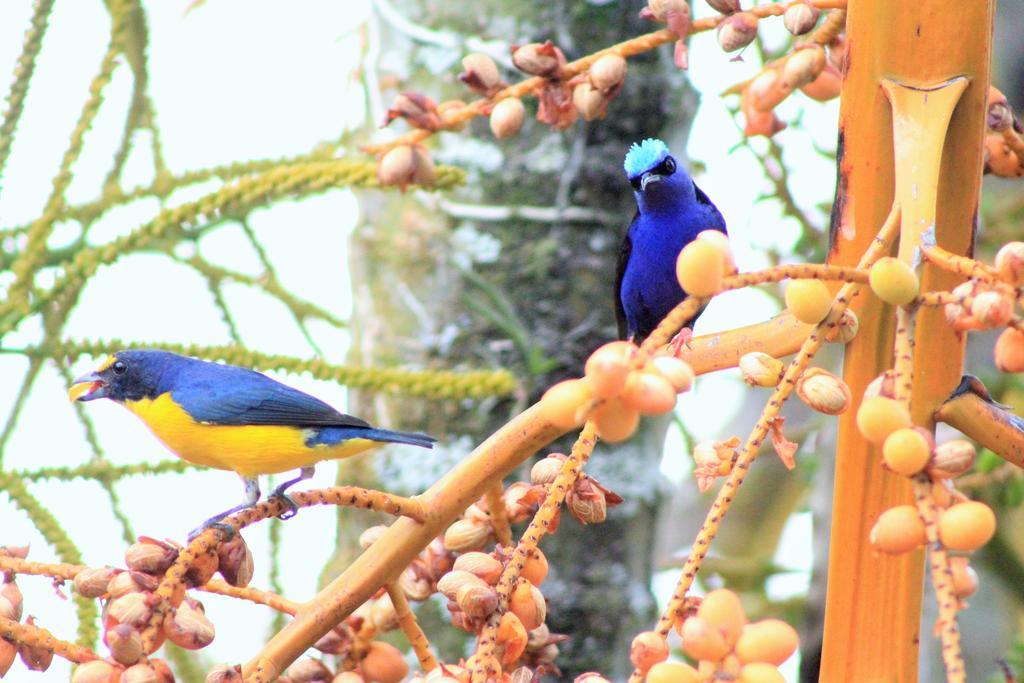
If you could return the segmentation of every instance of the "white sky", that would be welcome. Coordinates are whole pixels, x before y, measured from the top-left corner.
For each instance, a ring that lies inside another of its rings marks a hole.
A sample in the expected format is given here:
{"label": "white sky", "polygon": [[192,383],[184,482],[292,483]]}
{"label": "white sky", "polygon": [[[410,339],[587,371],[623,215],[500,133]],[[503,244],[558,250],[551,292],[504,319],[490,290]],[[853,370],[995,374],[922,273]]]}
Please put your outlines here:
{"label": "white sky", "polygon": [[[367,1],[283,3],[212,0],[185,17],[185,1],[148,3],[151,86],[168,165],[174,173],[240,160],[302,153],[362,118],[360,99],[351,79],[360,48],[353,30],[368,15]],[[107,41],[109,17],[99,0],[57,3],[0,192],[0,228],[23,223],[38,215]],[[202,279],[162,256],[143,254],[101,269],[89,284],[66,329],[70,338],[118,338],[223,344],[230,339]],[[763,266],[759,251],[767,246],[787,247],[796,236],[795,227],[779,221],[776,205],[754,201],[766,187],[749,153],[729,151],[739,136],[716,93],[756,72],[754,63],[731,61],[707,33],[691,41],[691,80],[705,94],[687,155],[709,166],[699,182],[725,213],[740,269]],[[252,214],[252,223],[287,288],[345,318],[351,309],[345,241],[359,214],[354,194],[338,190],[301,202],[283,202]],[[181,539],[189,527],[241,498],[241,486],[233,474],[210,470],[175,478],[131,478],[117,487],[138,534]],[[41,376],[6,452],[3,467],[16,469],[79,464],[91,455],[57,372],[48,366]],[[30,487],[78,543],[88,564],[121,564],[124,547],[103,492],[94,482],[45,482]],[[334,510],[311,507],[287,523],[282,557],[286,595],[299,601],[314,595],[317,575],[332,550]],[[128,70],[122,63],[106,91],[106,102],[87,138],[67,199],[73,203],[95,199],[120,135],[131,86]],[[225,294],[246,344],[266,352],[308,356],[311,352],[283,306],[259,292],[229,285]],[[245,661],[266,635],[270,615],[267,609],[208,596],[202,599],[220,632],[205,654],[213,661]],[[111,402],[88,403],[108,458],[115,463],[163,460],[168,454],[137,419]],[[700,401],[693,392],[680,400],[680,412],[698,438],[716,437],[743,389],[729,372],[700,379]],[[808,207],[831,196],[835,170],[810,149],[808,134],[785,132],[778,138],[791,152],[797,198]],[[741,292],[717,298],[699,322],[698,333],[756,322],[774,313],[763,293]],[[25,578],[26,610],[59,636],[74,640],[74,613],[42,580]],[[259,273],[257,259],[237,227],[218,229],[199,243],[202,254],[215,263],[249,273]],[[0,3],[0,85],[12,71],[30,13],[30,1]],[[32,560],[57,559],[23,514],[0,497],[0,543],[33,543]],[[153,213],[153,202],[141,202],[106,216],[90,233],[95,241],[106,241],[139,226]],[[778,557],[800,558],[795,584],[780,589],[787,594],[805,587],[810,519],[802,515],[786,534]],[[26,364],[20,357],[0,354],[0,415],[8,414]],[[822,148],[834,147],[836,107],[809,106],[804,119]],[[347,335],[314,323],[314,334],[330,361],[342,362],[347,350]],[[254,586],[267,586],[266,524],[245,532],[257,559]],[[291,376],[283,379],[344,409],[345,390],[332,384]],[[126,188],[151,181],[151,166],[146,145],[140,143],[124,174]],[[39,340],[38,329],[22,329],[4,339],[4,346],[15,347]],[[676,482],[688,475],[689,464],[668,458],[663,471]],[[334,467],[322,464],[312,485],[332,485]],[[55,231],[53,244],[73,239],[78,227],[64,224]],[[799,96],[779,107],[785,120],[807,101]],[[88,371],[89,359],[75,365],[75,373]],[[190,199],[216,186],[210,184],[184,198]],[[678,444],[671,440],[666,452],[679,454]],[[66,670],[55,661],[52,677]]]}

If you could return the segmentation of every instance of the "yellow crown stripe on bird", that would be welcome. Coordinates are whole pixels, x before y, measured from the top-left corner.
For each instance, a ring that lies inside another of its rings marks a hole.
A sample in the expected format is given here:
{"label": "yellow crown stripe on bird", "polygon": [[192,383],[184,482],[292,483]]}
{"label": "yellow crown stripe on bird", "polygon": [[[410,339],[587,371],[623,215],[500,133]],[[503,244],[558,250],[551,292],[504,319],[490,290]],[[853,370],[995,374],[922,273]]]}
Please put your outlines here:
{"label": "yellow crown stripe on bird", "polygon": [[258,475],[300,469],[300,476],[283,483],[271,495],[283,498],[290,517],[296,508],[283,492],[291,485],[312,476],[314,464],[323,460],[345,458],[386,443],[399,443],[431,448],[435,440],[424,434],[376,429],[361,419],[339,412],[322,401],[251,370],[153,350],[125,350],[108,357],[97,370],[75,381],[68,391],[70,399],[84,402],[107,397],[134,412],[175,455],[195,464],[235,471],[244,479],[246,490],[245,502],[207,520],[197,531],[236,511],[255,504],[259,498]]}

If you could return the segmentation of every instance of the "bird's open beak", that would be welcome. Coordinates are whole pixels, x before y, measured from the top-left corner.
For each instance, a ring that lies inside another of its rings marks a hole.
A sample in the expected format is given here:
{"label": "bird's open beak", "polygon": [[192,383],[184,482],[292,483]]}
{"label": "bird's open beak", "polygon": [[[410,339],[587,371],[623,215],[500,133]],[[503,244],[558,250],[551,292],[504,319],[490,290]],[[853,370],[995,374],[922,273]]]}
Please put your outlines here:
{"label": "bird's open beak", "polygon": [[645,191],[648,185],[652,183],[660,182],[664,179],[662,176],[655,173],[645,173],[641,178],[641,191]]}
{"label": "bird's open beak", "polygon": [[71,401],[87,401],[107,397],[109,393],[108,387],[106,383],[98,374],[94,372],[76,379],[67,392]]}

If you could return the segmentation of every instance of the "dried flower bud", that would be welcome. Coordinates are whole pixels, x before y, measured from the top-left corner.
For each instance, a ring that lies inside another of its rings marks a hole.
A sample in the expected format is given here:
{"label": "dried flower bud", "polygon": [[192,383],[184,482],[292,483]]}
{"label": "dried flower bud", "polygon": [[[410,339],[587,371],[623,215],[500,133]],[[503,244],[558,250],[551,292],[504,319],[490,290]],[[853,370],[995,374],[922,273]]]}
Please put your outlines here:
{"label": "dried flower bud", "polygon": [[132,665],[138,662],[144,654],[143,643],[140,633],[134,628],[126,624],[118,624],[107,630],[105,634],[104,639],[110,651],[112,658],[119,663],[128,666]]}
{"label": "dried flower bud", "polygon": [[792,34],[798,36],[806,33],[813,29],[820,15],[820,10],[809,3],[801,3],[791,5],[787,8],[783,16],[783,22],[787,30]]}
{"label": "dried flower bud", "polygon": [[968,471],[974,464],[976,457],[975,447],[970,442],[963,440],[952,440],[936,447],[931,459],[925,469],[929,476],[933,479],[952,479]]}
{"label": "dried flower bud", "polygon": [[[670,12],[687,11],[689,8],[686,0],[648,0],[647,7],[647,12],[641,14],[647,18],[651,18],[657,21],[663,22],[667,21]],[[686,10],[681,9],[686,6]]]}
{"label": "dried flower bud", "polygon": [[574,679],[573,683],[610,683],[610,681],[597,672],[586,672],[581,674]]}
{"label": "dried flower bud", "polygon": [[[41,646],[34,646],[23,643],[19,643],[17,646],[19,657],[28,669],[34,671],[46,671],[49,667],[53,658],[53,649]],[[29,626],[34,625],[34,618],[29,616],[26,621]]]}
{"label": "dried flower bud", "polygon": [[22,592],[13,578],[0,583],[0,599],[6,600],[15,615],[12,619],[16,621],[20,620],[23,610],[23,596]]}
{"label": "dried flower bud", "polygon": [[777,359],[763,352],[749,352],[741,357],[739,361],[739,368],[746,383],[751,386],[775,387],[781,379],[785,368],[784,364]]}
{"label": "dried flower bud", "polygon": [[438,537],[431,541],[425,550],[421,552],[420,557],[424,571],[427,577],[435,581],[452,569],[455,557],[454,553],[445,548],[443,541],[443,537]]}
{"label": "dried flower bud", "polygon": [[1002,279],[1016,287],[1024,283],[1024,242],[1017,241],[1006,244],[997,251],[994,263],[996,269]]}
{"label": "dried flower bud", "polygon": [[415,601],[422,601],[428,599],[433,592],[430,580],[422,576],[414,568],[407,568],[402,574],[399,579],[399,585],[408,599]]}
{"label": "dried flower bud", "polygon": [[795,51],[786,61],[782,69],[782,79],[784,83],[790,90],[807,85],[815,80],[825,67],[827,60],[824,49],[820,45],[811,44]]}
{"label": "dried flower bud", "polygon": [[512,60],[517,69],[529,74],[549,78],[558,78],[562,67],[566,62],[564,55],[550,40],[543,43],[531,43],[520,46],[512,46]]}
{"label": "dried flower bud", "polygon": [[130,592],[109,602],[106,609],[107,616],[120,624],[127,624],[131,626],[141,626],[147,622],[152,614],[153,593]]}
{"label": "dried flower bud", "polygon": [[76,592],[84,598],[100,598],[108,592],[108,585],[119,571],[111,567],[102,567],[100,568],[87,568],[79,572],[73,579],[73,585]]}
{"label": "dried flower bud", "polygon": [[[120,680],[121,669],[113,664],[103,660],[93,660],[79,665],[75,668],[71,678],[71,683],[116,683]],[[4,671],[0,663],[0,677],[4,676]]]}
{"label": "dried flower bud", "polygon": [[575,86],[572,97],[573,105],[581,117],[587,121],[603,118],[606,112],[608,101],[604,95],[588,81],[584,81]]}
{"label": "dried flower bud", "polygon": [[705,492],[713,485],[715,478],[726,475],[731,471],[736,455],[736,448],[739,444],[738,436],[725,440],[700,442],[694,447],[693,456],[695,463],[693,473],[697,481],[698,488],[701,492]]}
{"label": "dried flower bud", "polygon": [[515,669],[510,675],[508,683],[534,683],[535,675],[533,670],[526,666],[522,666]]}
{"label": "dried flower bud", "polygon": [[744,136],[751,137],[760,135],[769,137],[786,128],[786,124],[779,119],[773,111],[761,111],[754,107],[748,88],[744,88],[741,94],[741,109],[744,119]]}
{"label": "dried flower bud", "polygon": [[531,631],[543,625],[546,619],[547,603],[541,591],[532,583],[521,578],[517,583],[509,599],[509,608],[519,619],[527,631]]}
{"label": "dried flower bud", "polygon": [[456,559],[453,569],[457,571],[467,571],[475,575],[491,585],[496,585],[503,571],[503,564],[492,556],[481,552],[467,552]]}
{"label": "dried flower bud", "polygon": [[1002,133],[989,133],[985,138],[985,172],[994,174],[1000,177],[1016,178],[1024,175],[1024,164],[1021,159],[1005,141]]}
{"label": "dried flower bud", "polygon": [[369,643],[366,655],[359,665],[365,679],[379,683],[398,683],[404,679],[410,670],[400,650],[391,644],[375,640]]}
{"label": "dried flower bud", "polygon": [[4,677],[7,673],[12,665],[17,654],[17,649],[15,645],[5,639],[0,638],[0,678]]}
{"label": "dried flower bud", "polygon": [[863,400],[878,396],[889,398],[895,398],[895,373],[891,370],[887,370],[871,381],[865,389]]}
{"label": "dried flower bud", "polygon": [[420,93],[412,92],[407,92],[398,95],[393,106],[387,112],[386,119],[383,125],[387,125],[396,118],[404,118],[414,127],[435,132],[441,125],[441,121],[438,115],[436,102],[431,98]]}
{"label": "dried flower bud", "polygon": [[842,74],[829,62],[821,71],[813,81],[800,87],[801,92],[814,100],[823,102],[831,100],[839,96],[842,85]]}
{"label": "dried flower bud", "polygon": [[384,525],[377,525],[367,529],[361,533],[358,539],[358,542],[361,548],[366,549],[370,547],[376,540],[386,532],[388,527]]}
{"label": "dried flower bud", "polygon": [[763,112],[771,111],[793,91],[794,86],[786,81],[777,68],[765,68],[751,81],[747,87],[751,104],[756,109]]}
{"label": "dried flower bud", "polygon": [[665,637],[653,631],[640,632],[633,640],[630,649],[630,660],[639,671],[646,672],[654,665],[667,659],[669,654],[669,647]]}
{"label": "dried flower bud", "polygon": [[409,184],[428,186],[433,182],[435,174],[434,165],[426,151],[420,146],[401,145],[388,151],[381,159],[377,168],[377,176],[382,186],[397,185],[403,192]]}
{"label": "dried flower bud", "polygon": [[115,599],[131,592],[148,592],[155,591],[159,584],[159,578],[142,572],[118,571],[110,580],[106,587],[109,599]]}
{"label": "dried flower bud", "polygon": [[995,87],[990,85],[988,99],[987,127],[990,131],[997,132],[1001,132],[1009,129],[1013,126],[1014,116],[1011,108],[1005,95]]}
{"label": "dried flower bud", "polygon": [[491,529],[489,525],[470,519],[463,519],[455,521],[444,533],[444,544],[447,549],[456,552],[465,552],[482,548],[487,542],[491,535]]}
{"label": "dried flower bud", "polygon": [[566,505],[573,516],[582,524],[595,524],[604,522],[607,516],[607,502],[603,494],[587,489],[581,490],[578,481],[566,496]]}
{"label": "dried flower bud", "polygon": [[219,665],[210,671],[206,679],[205,683],[243,683],[243,678],[241,674],[240,666]]}
{"label": "dried flower bud", "polygon": [[954,595],[960,599],[964,599],[972,595],[977,591],[979,584],[978,576],[969,563],[969,558],[965,556],[952,556],[949,559],[952,576],[952,584]]}
{"label": "dried flower bud", "polygon": [[22,614],[22,605],[20,601],[16,605],[9,600],[5,596],[0,596],[0,617],[1,617],[15,621],[20,621]]}
{"label": "dried flower bud", "polygon": [[287,670],[287,676],[292,683],[328,683],[333,679],[334,675],[326,665],[318,659],[307,657],[294,662]]}
{"label": "dried flower bud", "polygon": [[986,291],[978,294],[973,300],[971,308],[971,315],[980,324],[988,328],[1002,327],[1011,319],[1013,312],[1013,300],[1008,296],[998,291]]}
{"label": "dried flower bud", "polygon": [[191,650],[200,649],[210,644],[215,636],[215,629],[213,623],[206,617],[201,604],[193,599],[186,598],[179,606],[168,613],[164,620],[164,630],[169,640],[180,647]]}
{"label": "dried flower bud", "polygon": [[379,632],[386,632],[397,629],[399,625],[397,613],[393,603],[389,595],[385,594],[373,602],[370,609],[371,620]]}
{"label": "dried flower bud", "polygon": [[477,584],[467,582],[460,586],[456,592],[455,601],[463,612],[473,618],[483,618],[488,616],[497,608],[498,600],[497,593],[494,588],[485,583]]}
{"label": "dried flower bud", "polygon": [[253,556],[247,544],[241,534],[235,534],[229,541],[219,543],[217,547],[218,565],[218,570],[228,584],[238,587],[246,587],[253,577],[254,569],[254,563]]}
{"label": "dried flower bud", "polygon": [[739,12],[729,16],[719,24],[717,35],[718,41],[722,49],[727,52],[733,52],[749,45],[757,35],[758,20],[755,15],[749,12]]}
{"label": "dried flower bud", "polygon": [[535,487],[525,482],[515,482],[506,489],[504,497],[506,505],[506,513],[511,523],[519,523],[529,518],[536,509],[540,500],[540,495]]}
{"label": "dried flower bud", "polygon": [[459,80],[466,84],[473,91],[484,96],[489,96],[502,85],[498,68],[494,60],[488,55],[478,52],[469,54],[461,60],[465,71],[458,76]]}
{"label": "dried flower bud", "polygon": [[518,134],[525,119],[525,108],[520,98],[510,97],[501,100],[495,104],[490,114],[489,123],[492,133],[499,139],[504,139]]}
{"label": "dried flower bud", "polygon": [[466,585],[474,585],[483,587],[487,587],[488,583],[476,575],[468,571],[454,569],[440,578],[437,584],[437,589],[443,594],[451,600],[455,600],[459,589]]}
{"label": "dried flower bud", "polygon": [[715,10],[726,15],[740,11],[740,4],[739,0],[707,0],[707,4]]}
{"label": "dried flower bud", "polygon": [[163,677],[148,663],[140,663],[129,667],[122,672],[119,683],[163,683]]}
{"label": "dried flower bud", "polygon": [[597,90],[604,94],[608,94],[620,87],[624,81],[628,67],[625,59],[618,54],[606,54],[596,60],[589,69],[589,81]]}
{"label": "dried flower bud", "polygon": [[535,463],[531,469],[531,482],[535,485],[547,485],[554,481],[561,470],[566,459],[566,455],[559,453],[553,453]]}
{"label": "dried flower bud", "polygon": [[167,543],[148,537],[140,537],[138,541],[127,548],[125,556],[125,563],[129,569],[155,575],[161,575],[171,566],[178,556],[178,549]]}
{"label": "dried flower bud", "polygon": [[19,546],[11,546],[5,545],[0,547],[0,556],[5,556],[23,560],[26,559],[29,552],[30,547],[29,545]]}
{"label": "dried flower bud", "polygon": [[840,319],[832,329],[827,333],[827,341],[842,344],[848,343],[854,339],[859,329],[859,321],[855,313],[850,309],[846,309]]}
{"label": "dried flower bud", "polygon": [[845,412],[849,406],[852,396],[849,388],[841,378],[829,372],[819,368],[811,368],[803,374],[797,382],[796,392],[800,399],[814,410],[830,415],[836,415]]}

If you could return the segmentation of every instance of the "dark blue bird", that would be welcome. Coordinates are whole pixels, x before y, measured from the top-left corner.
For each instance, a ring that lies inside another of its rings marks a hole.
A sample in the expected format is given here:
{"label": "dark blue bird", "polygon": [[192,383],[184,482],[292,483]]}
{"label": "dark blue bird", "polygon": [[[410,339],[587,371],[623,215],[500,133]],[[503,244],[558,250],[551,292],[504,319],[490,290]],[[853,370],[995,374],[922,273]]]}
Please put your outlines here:
{"label": "dark blue bird", "polygon": [[683,167],[679,165],[661,140],[647,139],[632,145],[624,160],[624,169],[633,189],[637,204],[637,211],[622,242],[616,273],[616,314],[620,338],[641,342],[656,328],[658,324],[685,296],[676,276],[676,262],[680,251],[702,231],[712,229],[726,233],[725,221],[718,209],[696,185]]}

